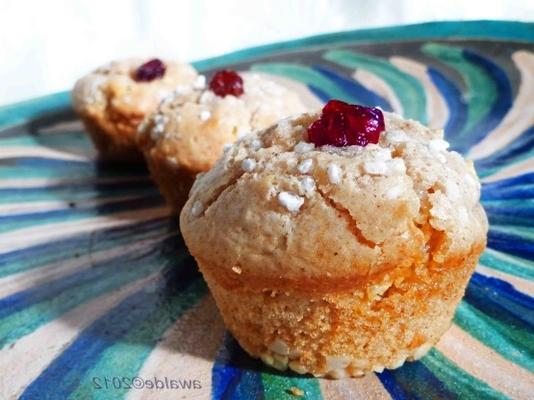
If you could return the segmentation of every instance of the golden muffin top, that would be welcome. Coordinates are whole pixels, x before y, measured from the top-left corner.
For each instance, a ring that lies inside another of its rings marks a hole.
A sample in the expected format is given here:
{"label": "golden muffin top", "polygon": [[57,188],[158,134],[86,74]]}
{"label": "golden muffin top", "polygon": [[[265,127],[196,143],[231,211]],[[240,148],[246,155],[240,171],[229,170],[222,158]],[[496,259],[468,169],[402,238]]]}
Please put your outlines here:
{"label": "golden muffin top", "polygon": [[242,73],[243,92],[240,96],[231,95],[219,96],[206,86],[204,77],[200,76],[195,85],[183,88],[175,92],[161,103],[156,113],[139,128],[138,142],[145,153],[156,152],[168,159],[172,163],[189,170],[198,172],[208,170],[222,154],[225,145],[230,145],[238,138],[256,129],[265,128],[283,118],[306,111],[297,94],[271,80],[257,74]]}
{"label": "golden muffin top", "polygon": [[308,127],[319,118],[319,114],[307,114],[283,120],[273,127],[245,136],[227,150],[211,171],[198,176],[181,214],[181,229],[189,249],[196,259],[226,282],[248,279],[247,283],[259,286],[275,283],[281,287],[301,281],[303,286],[323,280],[339,285],[394,268],[445,267],[456,264],[469,253],[484,247],[488,228],[486,216],[479,202],[480,186],[473,164],[454,151],[449,151],[442,130],[432,130],[415,121],[403,119],[396,114],[384,113],[385,127],[377,143],[364,146],[333,147],[328,145],[317,147],[308,138]]}
{"label": "golden muffin top", "polygon": [[76,111],[83,115],[92,115],[105,114],[112,111],[124,115],[146,115],[154,111],[162,100],[177,89],[193,85],[197,77],[197,71],[189,64],[166,60],[162,63],[164,70],[157,75],[151,76],[140,74],[143,66],[152,61],[138,58],[131,58],[122,60],[114,61],[98,68],[77,81],[72,93],[73,105]]}

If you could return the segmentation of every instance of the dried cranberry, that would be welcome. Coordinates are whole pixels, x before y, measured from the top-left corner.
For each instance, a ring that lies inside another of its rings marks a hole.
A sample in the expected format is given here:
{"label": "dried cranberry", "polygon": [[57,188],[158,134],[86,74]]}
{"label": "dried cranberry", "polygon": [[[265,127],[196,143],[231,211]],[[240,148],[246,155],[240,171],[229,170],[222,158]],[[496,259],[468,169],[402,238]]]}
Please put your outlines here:
{"label": "dried cranberry", "polygon": [[163,77],[165,73],[166,69],[166,65],[159,59],[155,58],[143,64],[136,69],[134,77],[135,81],[141,81],[146,82]]}
{"label": "dried cranberry", "polygon": [[232,95],[237,97],[243,94],[244,92],[243,80],[238,73],[232,70],[222,70],[215,73],[210,82],[209,87],[217,96],[224,97],[228,95]]}
{"label": "dried cranberry", "polygon": [[330,100],[323,108],[320,118],[312,123],[308,128],[309,140],[317,146],[327,145],[331,145],[339,147],[354,145],[365,146],[370,143],[377,143],[379,139],[379,135],[385,128],[383,114],[379,109],[350,104],[337,100]]}

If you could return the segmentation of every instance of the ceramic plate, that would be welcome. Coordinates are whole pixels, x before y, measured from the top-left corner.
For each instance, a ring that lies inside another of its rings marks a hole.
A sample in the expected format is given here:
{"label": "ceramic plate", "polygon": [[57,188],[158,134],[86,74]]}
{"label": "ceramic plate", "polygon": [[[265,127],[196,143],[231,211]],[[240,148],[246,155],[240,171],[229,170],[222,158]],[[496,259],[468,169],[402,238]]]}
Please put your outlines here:
{"label": "ceramic plate", "polygon": [[473,159],[482,181],[482,201],[490,221],[488,244],[448,332],[426,357],[395,370],[369,375],[361,379],[334,381],[277,372],[248,357],[224,328],[213,301],[178,232],[177,219],[171,215],[143,167],[97,162],[93,148],[69,107],[69,93],[62,93],[0,108],[0,398],[49,399],[127,398],[134,399],[190,398],[201,399],[294,399],[287,389],[298,386],[308,399],[460,398],[465,399],[534,398],[534,26],[509,22],[449,22],[332,34],[241,51],[196,63],[205,73],[222,66],[271,74],[300,91],[308,102],[318,104],[332,97],[394,111],[436,127],[443,127],[453,149]]}

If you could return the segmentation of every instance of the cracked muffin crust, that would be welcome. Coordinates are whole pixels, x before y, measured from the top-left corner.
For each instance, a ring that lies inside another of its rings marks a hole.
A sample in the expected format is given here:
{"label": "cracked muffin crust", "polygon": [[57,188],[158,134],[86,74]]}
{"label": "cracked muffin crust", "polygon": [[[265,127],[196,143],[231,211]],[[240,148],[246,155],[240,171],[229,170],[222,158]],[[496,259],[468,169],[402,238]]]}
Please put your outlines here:
{"label": "cracked muffin crust", "polygon": [[[155,110],[162,99],[169,95],[175,90],[192,85],[198,75],[193,67],[187,64],[170,61],[165,61],[162,71],[152,76],[140,68],[155,60],[143,64],[145,60],[133,58],[112,62],[95,70],[77,81],[72,93],[72,100],[74,109],[81,118],[101,157],[116,160],[142,160],[142,155],[135,143],[135,137],[138,126],[144,118]],[[136,77],[140,72],[144,72],[143,76]]]}
{"label": "cracked muffin crust", "polygon": [[480,186],[472,164],[448,149],[442,131],[431,130],[414,121],[404,120],[395,114],[385,113],[385,129],[377,143],[365,146],[317,147],[308,140],[307,127],[319,117],[312,113],[284,120],[277,125],[243,138],[227,150],[211,171],[199,176],[181,213],[181,229],[188,248],[197,261],[229,329],[248,353],[277,368],[337,378],[398,367],[407,359],[417,359],[432,347],[448,327],[469,278],[486,243],[487,219],[479,202]]}
{"label": "cracked muffin crust", "polygon": [[280,119],[306,110],[296,93],[258,74],[242,73],[244,93],[237,97],[233,95],[219,96],[206,86],[204,77],[200,76],[195,85],[171,96],[162,102],[157,111],[140,127],[137,139],[139,146],[143,151],[153,178],[170,205],[179,211],[187,199],[189,191],[197,173],[209,170],[221,155],[225,146],[230,145],[238,138],[256,129],[266,128]]}

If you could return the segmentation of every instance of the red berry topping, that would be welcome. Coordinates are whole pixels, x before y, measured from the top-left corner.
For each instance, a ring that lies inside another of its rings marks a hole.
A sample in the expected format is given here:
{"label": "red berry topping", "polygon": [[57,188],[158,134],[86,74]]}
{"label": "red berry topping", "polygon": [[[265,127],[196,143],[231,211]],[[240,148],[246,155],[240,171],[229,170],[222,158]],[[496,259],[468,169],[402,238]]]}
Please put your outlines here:
{"label": "red berry topping", "polygon": [[243,94],[244,92],[243,80],[238,73],[232,70],[222,70],[215,73],[210,82],[209,87],[217,96],[224,97],[228,95],[232,95],[237,97]]}
{"label": "red berry topping", "polygon": [[330,100],[323,108],[320,118],[311,124],[308,128],[309,140],[317,146],[330,145],[340,147],[354,145],[365,146],[370,143],[377,143],[379,139],[379,135],[385,128],[383,115],[380,109],[349,104],[338,100]]}
{"label": "red berry topping", "polygon": [[143,64],[137,68],[134,75],[134,80],[139,81],[148,82],[162,77],[165,73],[166,69],[166,65],[159,59],[155,58]]}

